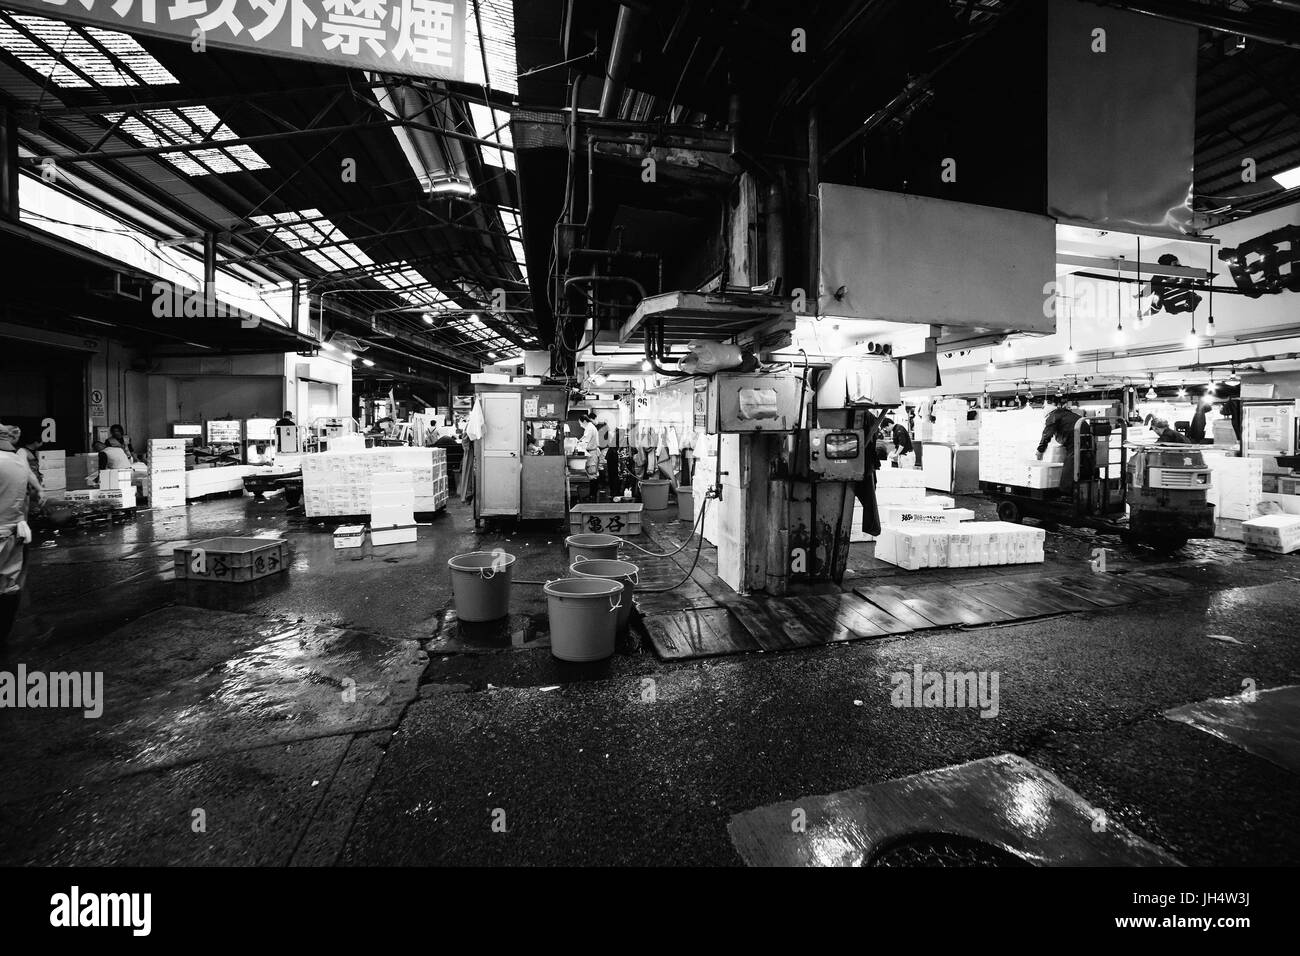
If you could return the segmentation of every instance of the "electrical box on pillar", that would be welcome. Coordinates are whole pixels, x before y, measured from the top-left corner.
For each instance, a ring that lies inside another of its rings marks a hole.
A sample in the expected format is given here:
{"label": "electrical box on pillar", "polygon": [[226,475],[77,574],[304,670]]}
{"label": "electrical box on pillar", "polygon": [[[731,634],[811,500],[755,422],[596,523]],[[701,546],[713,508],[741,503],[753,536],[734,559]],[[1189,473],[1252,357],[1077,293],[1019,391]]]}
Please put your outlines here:
{"label": "electrical box on pillar", "polygon": [[809,430],[809,453],[808,472],[827,480],[840,481],[857,481],[865,478],[866,456],[866,443],[864,430],[816,428]]}
{"label": "electrical box on pillar", "polygon": [[802,382],[799,376],[786,373],[720,374],[710,378],[707,395],[707,433],[712,434],[723,433],[790,432],[799,428]]}

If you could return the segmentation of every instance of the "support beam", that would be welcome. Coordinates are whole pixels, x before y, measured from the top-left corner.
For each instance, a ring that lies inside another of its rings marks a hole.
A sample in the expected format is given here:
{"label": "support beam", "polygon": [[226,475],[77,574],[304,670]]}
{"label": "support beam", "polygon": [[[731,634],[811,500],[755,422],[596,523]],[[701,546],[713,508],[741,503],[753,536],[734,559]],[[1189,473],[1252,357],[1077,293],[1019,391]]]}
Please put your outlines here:
{"label": "support beam", "polygon": [[20,219],[19,184],[18,129],[16,114],[0,105],[0,220],[17,223]]}

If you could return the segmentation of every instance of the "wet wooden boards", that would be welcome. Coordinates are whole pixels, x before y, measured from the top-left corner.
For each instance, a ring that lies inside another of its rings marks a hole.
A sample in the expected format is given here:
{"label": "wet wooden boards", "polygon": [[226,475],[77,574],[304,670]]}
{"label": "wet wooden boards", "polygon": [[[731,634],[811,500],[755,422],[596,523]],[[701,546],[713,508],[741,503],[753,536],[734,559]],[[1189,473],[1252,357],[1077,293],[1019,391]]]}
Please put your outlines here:
{"label": "wet wooden boards", "polygon": [[717,598],[722,607],[699,607],[710,598],[702,591],[638,597],[649,635],[659,655],[665,659],[683,659],[757,651],[784,651],[839,642],[872,639],[937,628],[985,626],[1060,614],[1084,612],[1160,599],[1194,587],[1187,582],[1163,573],[1139,572],[1122,574],[1088,573],[1044,577],[991,575],[991,580],[950,584],[933,580],[858,585],[853,592],[812,593],[786,598],[727,596]]}

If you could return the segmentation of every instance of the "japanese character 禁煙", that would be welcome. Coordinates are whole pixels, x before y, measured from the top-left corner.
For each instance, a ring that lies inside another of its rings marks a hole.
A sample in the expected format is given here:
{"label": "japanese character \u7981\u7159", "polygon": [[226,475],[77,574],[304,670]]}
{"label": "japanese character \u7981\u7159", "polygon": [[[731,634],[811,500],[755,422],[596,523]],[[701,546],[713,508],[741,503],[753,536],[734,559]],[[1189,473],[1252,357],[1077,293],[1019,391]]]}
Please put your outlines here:
{"label": "japanese character \u7981\u7159", "polygon": [[455,6],[445,0],[394,0],[392,19],[398,34],[393,49],[394,55],[424,64],[451,67],[454,62],[454,40]]}
{"label": "japanese character \u7981\u7159", "polygon": [[321,29],[325,37],[323,44],[326,49],[338,51],[347,56],[357,56],[360,52],[360,44],[364,41],[372,54],[377,57],[385,55],[386,27],[384,22],[387,0],[322,0],[326,13],[326,19]]}

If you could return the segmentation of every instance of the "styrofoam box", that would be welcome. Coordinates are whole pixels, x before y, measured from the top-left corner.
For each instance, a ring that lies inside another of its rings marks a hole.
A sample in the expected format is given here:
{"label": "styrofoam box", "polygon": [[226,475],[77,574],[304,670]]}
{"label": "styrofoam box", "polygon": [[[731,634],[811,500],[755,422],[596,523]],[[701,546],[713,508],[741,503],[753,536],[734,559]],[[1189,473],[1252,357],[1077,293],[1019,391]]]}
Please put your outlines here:
{"label": "styrofoam box", "polygon": [[922,527],[940,525],[956,524],[960,518],[954,513],[955,509],[935,509],[919,507],[895,506],[880,507],[881,526],[896,527],[905,527],[909,526]]}
{"label": "styrofoam box", "polygon": [[937,507],[946,509],[955,507],[955,499],[950,496],[932,494],[924,496],[923,503],[926,507]]}
{"label": "styrofoam box", "polygon": [[132,487],[133,473],[131,469],[109,469],[100,471],[99,478],[99,487],[103,490],[114,490]]}
{"label": "styrofoam box", "polygon": [[1062,464],[1042,462],[1033,462],[1024,469],[1024,477],[1022,481],[1011,483],[1034,489],[1048,489],[1058,487],[1061,480]]}
{"label": "styrofoam box", "polygon": [[923,487],[877,487],[875,496],[878,506],[895,505],[918,506],[922,504],[925,498],[925,491]]}
{"label": "styrofoam box", "polygon": [[185,439],[149,439],[149,450],[151,458],[156,455],[169,453],[177,453],[183,456],[185,452]]}
{"label": "styrofoam box", "polygon": [[333,534],[333,548],[338,549],[348,549],[359,548],[363,546],[366,529],[364,525],[344,525],[336,528]]}
{"label": "styrofoam box", "polygon": [[1242,522],[1243,538],[1248,547],[1284,554],[1300,549],[1300,515],[1274,514],[1249,519]]}
{"label": "styrofoam box", "polygon": [[972,567],[1019,563],[1041,563],[1044,559],[1043,546],[1046,534],[1042,529],[1001,522],[969,522],[944,528],[885,528],[877,539],[876,557],[903,568],[912,570],[927,567]]}
{"label": "styrofoam box", "polygon": [[372,545],[379,546],[402,543],[413,543],[417,541],[417,528],[415,524],[382,527],[371,524],[371,537]]}
{"label": "styrofoam box", "polygon": [[919,469],[890,468],[882,467],[876,474],[876,482],[877,488],[924,488],[924,473]]}

